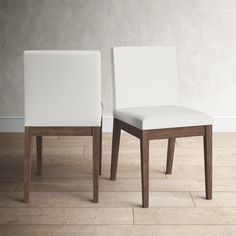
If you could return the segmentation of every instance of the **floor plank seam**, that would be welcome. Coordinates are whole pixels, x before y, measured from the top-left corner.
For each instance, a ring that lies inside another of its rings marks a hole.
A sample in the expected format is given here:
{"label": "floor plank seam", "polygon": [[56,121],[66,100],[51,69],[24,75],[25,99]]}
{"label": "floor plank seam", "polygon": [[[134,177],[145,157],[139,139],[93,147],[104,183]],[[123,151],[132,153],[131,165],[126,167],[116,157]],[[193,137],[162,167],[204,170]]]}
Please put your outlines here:
{"label": "floor plank seam", "polygon": [[[63,179],[68,180],[66,179],[73,180],[91,180],[91,178],[83,177],[85,178],[65,177],[61,178],[56,177],[38,176],[37,178],[36,175],[31,177],[35,177],[34,179],[31,179],[35,181],[42,180],[52,180]],[[174,180],[187,179],[199,181],[204,181],[204,178],[202,178],[196,177],[198,178],[168,178],[168,180]],[[13,180],[18,181],[19,179],[19,178],[11,177],[10,178],[6,177],[7,178],[1,178],[0,176],[0,181],[11,181]],[[130,177],[124,178],[120,177],[119,179],[118,177],[116,181],[121,180],[127,180],[132,179],[140,180],[140,178],[139,177],[133,178],[135,177]],[[216,178],[213,180],[231,180],[235,181],[236,179],[236,178]],[[114,182],[109,179],[109,176],[105,177],[105,176],[99,179],[102,180],[107,180],[111,182]],[[155,178],[151,177],[150,180],[165,180],[165,178]],[[22,177],[20,180],[22,181],[23,179]]]}
{"label": "floor plank seam", "polygon": [[196,204],[193,197],[191,192],[189,192],[190,196],[195,207],[196,207]]}
{"label": "floor plank seam", "polygon": [[132,207],[132,211],[133,221],[133,225],[135,225],[135,221],[134,212],[134,207]]}
{"label": "floor plank seam", "polygon": [[83,148],[82,157],[85,157],[86,149],[85,145]]}
{"label": "floor plank seam", "polygon": [[[90,191],[74,191],[70,190],[62,191],[42,191],[44,190],[37,191],[33,190],[30,192],[35,193],[91,193],[92,195],[92,192]],[[131,191],[125,190],[123,191],[100,191],[100,193],[136,193],[141,194],[141,191]],[[150,193],[182,193],[186,193],[189,191],[160,191],[156,190],[158,191],[150,191]],[[0,195],[2,195],[8,193],[22,193],[23,195],[23,192],[19,190],[15,191],[14,190],[10,191],[0,191]],[[236,193],[236,191],[232,191],[228,190],[227,191],[221,190],[223,191],[214,191],[214,193]],[[200,191],[190,191],[193,193],[204,193],[204,190]]]}
{"label": "floor plank seam", "polygon": [[63,224],[59,223],[55,224],[1,224],[0,222],[0,227],[5,226],[16,226],[20,227],[25,226],[89,226],[87,227],[92,226],[129,226],[236,226],[236,222],[235,224],[167,224],[134,224],[136,225],[130,224],[119,223],[117,224],[102,223],[96,224]]}
{"label": "floor plank seam", "polygon": [[[30,206],[0,206],[0,209],[40,209],[38,208],[45,209],[52,209],[50,208],[56,209],[61,208],[66,209],[64,208],[73,209],[85,209],[83,208],[92,209],[108,209],[133,209],[143,209],[143,208],[140,203],[140,206],[129,206],[125,205],[111,206],[91,206],[87,205],[81,206],[74,206],[70,205],[66,206],[58,205],[52,206],[46,205],[42,205],[34,206],[36,205]],[[149,206],[148,210],[149,208],[150,210],[165,209],[209,209],[236,209],[236,206],[204,206],[199,207],[189,206]],[[23,201],[22,204],[24,204]]]}

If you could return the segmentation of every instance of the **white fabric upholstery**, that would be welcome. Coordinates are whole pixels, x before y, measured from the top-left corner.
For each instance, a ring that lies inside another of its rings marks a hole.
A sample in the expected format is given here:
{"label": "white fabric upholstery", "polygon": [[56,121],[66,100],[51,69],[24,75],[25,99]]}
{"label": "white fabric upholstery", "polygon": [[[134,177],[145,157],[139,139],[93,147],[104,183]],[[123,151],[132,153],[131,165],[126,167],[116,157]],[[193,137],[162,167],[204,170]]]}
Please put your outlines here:
{"label": "white fabric upholstery", "polygon": [[213,121],[211,117],[203,113],[190,109],[179,106],[177,91],[177,65],[176,61],[175,48],[171,47],[118,47],[113,49],[113,75],[114,79],[113,86],[114,92],[114,117],[138,128],[144,130],[168,128],[207,125],[211,125]]}
{"label": "white fabric upholstery", "polygon": [[24,51],[24,70],[25,104],[25,126],[101,126],[101,60],[99,51]]}
{"label": "white fabric upholstery", "polygon": [[158,106],[154,107],[139,107],[127,108],[119,109],[114,111],[114,117],[124,122],[143,130],[158,129],[166,128],[183,127],[194,126],[207,125],[211,125],[213,121],[211,117],[201,112],[196,111],[188,108],[177,106]]}
{"label": "white fabric upholstery", "polygon": [[113,105],[114,109],[118,109],[130,107],[143,106],[174,105],[177,105],[177,72],[175,48],[171,47],[117,47],[113,49],[113,63],[114,87],[113,91],[114,95],[114,101]]}

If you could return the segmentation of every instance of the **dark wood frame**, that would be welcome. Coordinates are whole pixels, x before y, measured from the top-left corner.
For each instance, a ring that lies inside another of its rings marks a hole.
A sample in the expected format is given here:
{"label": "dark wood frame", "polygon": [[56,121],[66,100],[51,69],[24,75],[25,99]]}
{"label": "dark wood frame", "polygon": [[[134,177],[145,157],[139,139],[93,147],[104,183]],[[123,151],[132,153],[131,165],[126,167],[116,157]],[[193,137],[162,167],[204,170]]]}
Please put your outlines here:
{"label": "dark wood frame", "polygon": [[172,174],[173,159],[174,155],[175,139],[181,137],[199,136],[203,136],[204,144],[204,155],[205,177],[205,183],[206,199],[212,199],[212,125],[208,125],[188,127],[170,128],[164,129],[142,130],[120,120],[114,118],[113,128],[112,149],[112,156],[111,167],[110,180],[116,180],[118,159],[120,138],[121,129],[136,137],[140,139],[141,163],[142,192],[142,204],[144,208],[149,207],[149,140],[160,139],[168,139],[167,161],[166,168],[166,174]]}
{"label": "dark wood frame", "polygon": [[100,127],[25,127],[25,139],[24,148],[25,152],[24,161],[24,202],[28,203],[30,195],[31,173],[31,150],[32,140],[33,136],[36,136],[37,163],[37,174],[40,175],[42,174],[42,136],[93,136],[93,202],[98,203],[98,194],[99,184],[98,186],[99,172],[101,175],[101,166],[102,154],[101,156],[102,148],[102,126]]}

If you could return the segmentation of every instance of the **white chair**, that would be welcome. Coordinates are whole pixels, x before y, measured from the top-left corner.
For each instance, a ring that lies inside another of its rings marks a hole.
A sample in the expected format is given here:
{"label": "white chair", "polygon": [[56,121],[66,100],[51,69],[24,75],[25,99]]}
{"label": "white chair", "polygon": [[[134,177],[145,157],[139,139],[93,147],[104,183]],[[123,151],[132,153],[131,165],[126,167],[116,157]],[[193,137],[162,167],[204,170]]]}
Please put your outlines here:
{"label": "white chair", "polygon": [[101,118],[102,114],[101,109],[101,60],[99,51],[24,51],[24,78],[25,100],[25,147],[24,170],[24,202],[29,202],[30,187],[31,179],[31,149],[32,137],[36,135],[37,145],[37,172],[41,176],[42,154],[42,136],[60,136],[64,135],[75,136],[93,136],[93,201],[98,203],[98,187],[99,165],[99,159],[101,159]]}
{"label": "white chair", "polygon": [[142,199],[143,207],[149,207],[149,140],[168,138],[168,144],[166,173],[171,175],[174,152],[175,139],[179,137],[200,136],[204,137],[205,180],[206,184],[206,199],[212,199],[212,118],[205,114],[194,110],[179,106],[177,100],[177,70],[175,50],[173,47],[118,47],[113,49],[114,98],[114,113],[113,136],[112,147],[111,180],[116,180],[118,158],[120,135],[121,129],[135,136],[140,139],[141,151],[142,194]]}

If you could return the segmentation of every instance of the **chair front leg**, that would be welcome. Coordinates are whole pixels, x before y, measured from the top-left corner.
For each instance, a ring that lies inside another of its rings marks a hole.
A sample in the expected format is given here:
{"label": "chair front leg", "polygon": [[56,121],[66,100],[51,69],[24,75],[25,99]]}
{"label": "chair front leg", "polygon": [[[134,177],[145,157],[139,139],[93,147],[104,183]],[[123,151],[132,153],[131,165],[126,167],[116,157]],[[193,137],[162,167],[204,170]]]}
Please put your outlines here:
{"label": "chair front leg", "polygon": [[205,183],[206,199],[212,199],[212,127],[210,124],[209,126],[205,126],[204,145],[204,159],[205,177]]}
{"label": "chair front leg", "polygon": [[168,141],[167,159],[166,168],[166,174],[171,174],[172,172],[173,161],[174,155],[175,143],[176,139],[174,138],[169,138]]}
{"label": "chair front leg", "polygon": [[116,119],[114,119],[113,122],[113,130],[112,147],[112,151],[111,164],[111,168],[110,179],[112,180],[116,180],[117,170],[118,158],[119,152],[120,136],[121,130],[119,125],[119,121]]}
{"label": "chair front leg", "polygon": [[30,127],[25,127],[24,145],[24,202],[27,203],[29,202],[30,189],[31,179],[31,147],[32,137]]}
{"label": "chair front leg", "polygon": [[100,141],[101,143],[100,136],[100,127],[94,127],[93,130],[93,202],[96,203],[98,202],[99,188],[99,168],[100,150]]}
{"label": "chair front leg", "polygon": [[36,141],[37,157],[37,175],[42,175],[42,136],[36,136]]}
{"label": "chair front leg", "polygon": [[142,187],[142,203],[144,208],[150,207],[149,206],[149,140],[148,140],[146,131],[143,131],[142,136],[140,140],[141,159],[141,169]]}

